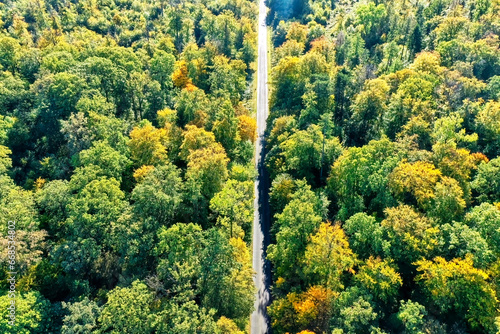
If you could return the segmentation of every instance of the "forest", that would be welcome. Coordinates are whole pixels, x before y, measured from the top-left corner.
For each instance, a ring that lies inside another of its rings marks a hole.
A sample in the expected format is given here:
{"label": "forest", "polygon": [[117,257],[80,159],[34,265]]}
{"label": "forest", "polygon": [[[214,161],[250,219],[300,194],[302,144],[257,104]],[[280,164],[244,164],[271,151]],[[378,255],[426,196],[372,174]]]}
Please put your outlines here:
{"label": "forest", "polygon": [[[0,4],[0,333],[97,333],[248,334],[255,296],[251,253],[254,201],[256,121],[255,82],[257,59],[257,0],[3,0]],[[273,334],[500,333],[500,0],[267,0],[270,35],[270,111],[267,123],[265,163],[270,176],[271,233],[267,256],[272,266],[272,301],[267,309]],[[10,264],[15,263],[16,317],[14,326],[8,320]],[[12,234],[8,222],[15,222],[15,255],[9,249]]]}
{"label": "forest", "polygon": [[440,0],[418,1],[392,0],[331,1],[269,0],[273,51],[266,163],[272,180],[270,197],[273,220],[268,256],[273,266],[272,303],[268,309],[274,333],[419,333],[500,333],[500,84],[500,3],[496,0]]}
{"label": "forest", "polygon": [[[253,81],[256,56],[256,3],[246,0],[189,1],[107,0],[10,0],[0,2],[0,252],[0,333],[243,333],[247,330],[254,297],[250,247],[255,169],[252,162],[256,129],[253,102]],[[15,221],[16,317],[14,325],[8,323],[10,263],[8,221]]]}

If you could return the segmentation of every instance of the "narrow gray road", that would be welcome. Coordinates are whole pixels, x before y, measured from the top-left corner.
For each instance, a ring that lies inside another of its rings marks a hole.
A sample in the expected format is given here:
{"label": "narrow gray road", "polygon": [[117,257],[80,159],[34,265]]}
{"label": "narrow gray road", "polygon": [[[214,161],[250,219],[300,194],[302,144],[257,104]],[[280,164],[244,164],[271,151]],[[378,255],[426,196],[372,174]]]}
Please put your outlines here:
{"label": "narrow gray road", "polygon": [[269,289],[271,276],[269,263],[266,259],[266,249],[269,242],[269,232],[270,216],[268,192],[269,190],[269,177],[264,166],[265,148],[265,137],[264,137],[268,112],[268,92],[267,79],[268,75],[267,60],[268,53],[267,46],[266,8],[264,0],[260,0],[259,7],[258,50],[257,97],[257,127],[258,135],[255,158],[258,172],[258,177],[255,183],[255,196],[254,209],[255,207],[253,230],[253,267],[256,273],[254,280],[256,288],[255,310],[251,316],[251,334],[263,334],[270,333],[269,322],[266,309],[270,301],[270,294]]}

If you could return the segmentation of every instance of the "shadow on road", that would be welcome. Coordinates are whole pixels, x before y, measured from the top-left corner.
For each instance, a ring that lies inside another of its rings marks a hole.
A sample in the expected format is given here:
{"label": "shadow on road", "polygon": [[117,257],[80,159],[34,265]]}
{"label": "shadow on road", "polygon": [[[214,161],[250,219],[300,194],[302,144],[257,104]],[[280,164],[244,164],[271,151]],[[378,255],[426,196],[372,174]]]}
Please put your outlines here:
{"label": "shadow on road", "polygon": [[271,302],[271,293],[270,289],[272,281],[271,270],[271,264],[269,260],[267,260],[267,248],[270,243],[270,217],[269,194],[270,185],[269,174],[265,166],[266,144],[265,138],[261,135],[258,145],[261,145],[260,155],[258,159],[259,162],[257,166],[258,174],[258,211],[261,231],[263,236],[263,248],[262,252],[264,289],[259,291],[258,291],[259,309],[260,313],[265,315],[268,330],[267,333],[271,333],[270,323],[270,319],[267,313],[267,306],[269,306]]}

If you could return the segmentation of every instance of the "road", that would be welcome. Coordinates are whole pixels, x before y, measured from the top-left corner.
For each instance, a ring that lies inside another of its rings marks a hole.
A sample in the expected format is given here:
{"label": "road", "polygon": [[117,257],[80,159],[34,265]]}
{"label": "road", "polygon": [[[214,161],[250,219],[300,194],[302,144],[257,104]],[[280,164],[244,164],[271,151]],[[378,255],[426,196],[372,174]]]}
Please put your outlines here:
{"label": "road", "polygon": [[259,6],[258,45],[257,101],[257,127],[258,137],[256,145],[255,159],[258,172],[258,176],[255,182],[255,190],[253,234],[253,268],[256,273],[254,280],[256,288],[255,309],[251,316],[251,334],[263,334],[270,333],[269,319],[267,315],[267,307],[270,301],[270,284],[271,276],[269,263],[266,259],[266,249],[269,242],[270,213],[269,204],[269,176],[264,166],[265,148],[265,136],[266,122],[268,114],[268,88],[267,84],[268,72],[268,61],[266,15],[266,11],[265,0],[260,0]]}

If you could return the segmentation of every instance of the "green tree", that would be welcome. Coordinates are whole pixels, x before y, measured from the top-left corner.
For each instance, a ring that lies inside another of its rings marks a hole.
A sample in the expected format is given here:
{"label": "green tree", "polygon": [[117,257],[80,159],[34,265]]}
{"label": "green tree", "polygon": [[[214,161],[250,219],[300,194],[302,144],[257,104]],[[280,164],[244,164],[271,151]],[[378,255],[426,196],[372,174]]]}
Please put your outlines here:
{"label": "green tree", "polygon": [[121,181],[122,177],[126,172],[131,163],[127,157],[111,147],[108,143],[101,141],[94,141],[89,149],[81,151],[79,154],[79,159],[78,166],[85,166],[92,165],[97,166],[101,169],[105,176]]}
{"label": "green tree", "polygon": [[392,304],[395,302],[398,295],[403,283],[402,278],[390,260],[382,260],[378,258],[369,257],[366,261],[359,269],[355,276],[355,280],[360,287],[367,290],[376,300],[380,300],[384,305]]}
{"label": "green tree", "polygon": [[339,211],[337,217],[341,220],[345,220],[352,215],[367,209],[369,213],[375,212],[381,216],[384,208],[392,206],[396,203],[388,188],[388,176],[401,159],[402,153],[398,151],[397,147],[387,138],[383,138],[378,141],[371,141],[369,144],[359,148],[353,147],[346,149],[343,153],[333,164],[331,172],[328,180],[328,189],[339,207]]}
{"label": "green tree", "polygon": [[406,266],[432,253],[437,245],[437,237],[438,229],[434,227],[429,219],[416,211],[412,207],[405,205],[401,205],[397,207],[386,209],[386,218],[380,223],[384,230],[385,237],[389,242],[389,244],[385,244],[384,251],[388,253],[389,257],[395,260],[400,268],[402,265]]}
{"label": "green tree", "polygon": [[398,319],[401,320],[405,329],[405,333],[412,334],[424,334],[425,317],[427,316],[427,312],[425,307],[417,302],[414,302],[410,300],[404,301],[402,299],[400,308],[397,314]]}
{"label": "green tree", "polygon": [[430,211],[430,215],[438,219],[444,223],[449,223],[453,220],[461,217],[466,206],[466,202],[463,198],[463,191],[459,184],[455,179],[447,177],[442,177],[440,182],[436,183],[433,202]]}
{"label": "green tree", "polygon": [[281,277],[288,281],[295,281],[302,276],[302,268],[298,267],[296,263],[303,263],[304,255],[308,242],[309,236],[317,230],[322,220],[322,204],[319,198],[311,191],[309,186],[303,181],[298,181],[297,187],[297,191],[293,194],[292,199],[285,207],[283,211],[275,216],[276,220],[275,224],[279,229],[276,235],[276,243],[268,246],[268,258],[273,262],[275,272],[277,277]]}
{"label": "green tree", "polygon": [[145,175],[143,179],[136,185],[131,194],[130,198],[133,202],[133,208],[137,215],[143,218],[152,218],[156,220],[158,224],[163,225],[173,224],[173,220],[181,206],[183,194],[183,188],[182,179],[180,175],[180,170],[170,163],[165,165],[155,167]]}
{"label": "green tree", "polygon": [[8,323],[10,319],[8,315],[11,302],[11,298],[6,294],[0,297],[1,312],[0,329],[5,333],[10,333],[31,334],[46,333],[50,328],[49,324],[51,303],[46,299],[37,291],[24,292],[26,293],[18,292],[16,295],[15,301],[16,315],[14,325],[13,327]]}
{"label": "green tree", "polygon": [[355,143],[366,144],[371,140],[380,138],[382,130],[383,115],[387,106],[389,87],[385,80],[379,79],[373,79],[365,83],[364,88],[356,97],[354,102],[351,107],[353,111],[351,119],[353,130],[352,136]]}
{"label": "green tree", "polygon": [[500,201],[500,158],[495,158],[486,163],[487,162],[482,162],[478,167],[477,173],[474,179],[471,183],[471,187],[477,195],[476,198],[481,202],[496,202]]}
{"label": "green tree", "polygon": [[101,312],[101,307],[99,307],[95,301],[90,300],[86,297],[79,302],[69,303],[62,302],[63,309],[64,307],[70,313],[63,318],[63,325],[61,329],[61,333],[66,334],[77,334],[90,333],[97,330],[97,320]]}
{"label": "green tree", "polygon": [[484,203],[473,208],[466,214],[465,221],[468,225],[479,232],[484,239],[485,239],[495,252],[500,252],[500,210],[495,206],[488,203]]}
{"label": "green tree", "polygon": [[353,215],[346,221],[343,227],[348,238],[349,243],[355,254],[362,259],[368,259],[371,255],[380,256],[383,254],[384,242],[383,236],[384,234],[383,229],[379,222],[372,216],[369,216],[365,213],[361,212]]}
{"label": "green tree", "polygon": [[127,332],[128,333],[153,333],[152,322],[153,315],[152,312],[153,294],[150,292],[145,284],[139,281],[134,281],[130,287],[117,287],[108,293],[108,299],[102,310],[98,320],[99,322],[100,332],[119,333]]}
{"label": "green tree", "polygon": [[233,233],[233,223],[235,232],[237,227],[242,228],[245,234],[249,236],[253,220],[254,188],[254,183],[251,181],[240,182],[240,181],[229,179],[224,185],[223,189],[214,195],[210,202],[210,209],[217,214],[217,219],[219,223],[223,223],[224,218],[228,219],[230,223],[229,229],[226,233],[231,237],[236,237],[239,235]]}

